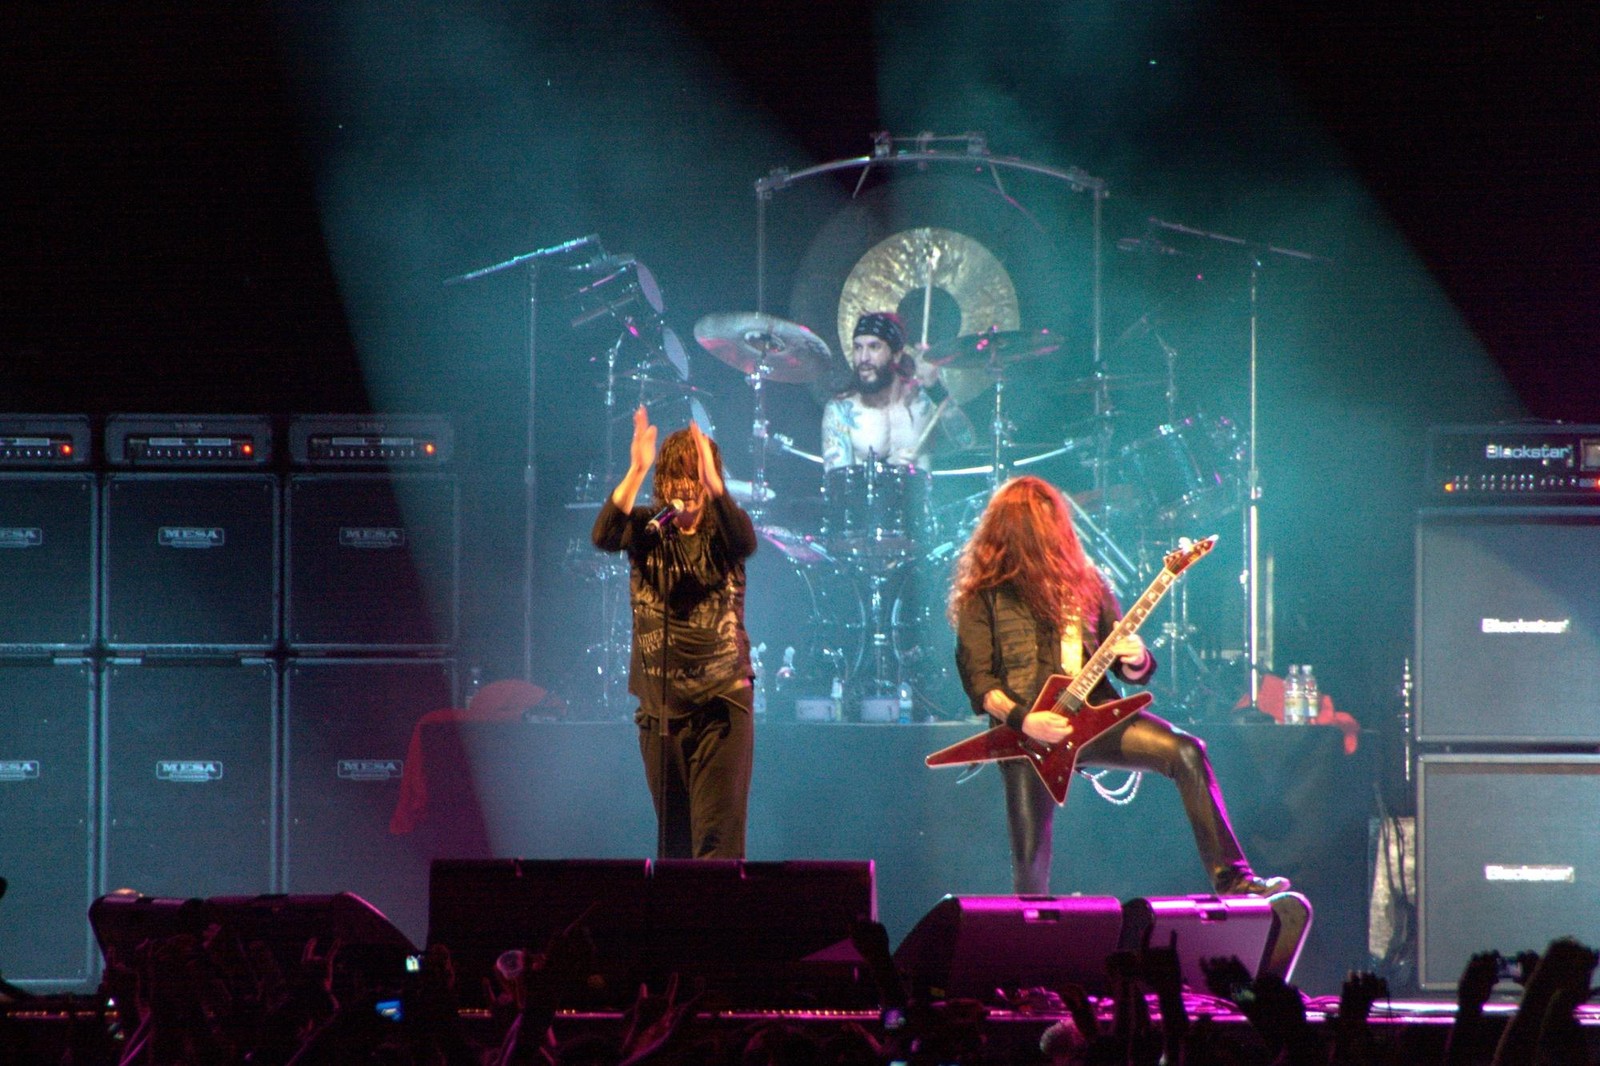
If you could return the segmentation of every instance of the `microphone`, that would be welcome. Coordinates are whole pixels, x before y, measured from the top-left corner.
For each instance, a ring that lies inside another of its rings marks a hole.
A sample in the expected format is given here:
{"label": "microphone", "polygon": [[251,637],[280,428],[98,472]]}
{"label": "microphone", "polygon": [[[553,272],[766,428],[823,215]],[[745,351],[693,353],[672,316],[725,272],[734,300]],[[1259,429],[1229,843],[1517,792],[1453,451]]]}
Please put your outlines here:
{"label": "microphone", "polygon": [[682,509],[684,505],[681,500],[673,499],[666,504],[661,510],[646,523],[646,529],[653,534],[662,535],[664,528],[670,528],[669,524]]}

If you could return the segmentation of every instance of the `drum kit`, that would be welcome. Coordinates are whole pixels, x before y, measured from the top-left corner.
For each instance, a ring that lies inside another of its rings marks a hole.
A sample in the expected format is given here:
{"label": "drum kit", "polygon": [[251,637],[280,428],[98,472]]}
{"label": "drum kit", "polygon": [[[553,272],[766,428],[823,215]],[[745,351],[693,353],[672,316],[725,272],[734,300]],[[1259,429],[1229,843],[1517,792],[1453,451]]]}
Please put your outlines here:
{"label": "drum kit", "polygon": [[[1124,445],[1108,448],[1108,434],[1093,431],[1036,446],[1017,444],[1004,407],[1007,381],[1058,373],[1052,361],[1063,345],[1050,331],[995,331],[958,337],[922,352],[950,393],[947,405],[981,407],[993,427],[986,444],[936,457],[938,469],[873,461],[822,471],[821,460],[769,423],[767,395],[773,385],[826,388],[838,363],[825,342],[806,326],[762,312],[707,314],[693,328],[700,348],[744,377],[753,401],[749,482],[729,479],[730,489],[752,517],[768,549],[752,561],[746,621],[768,705],[785,716],[797,707],[844,704],[846,719],[892,721],[909,697],[916,717],[963,718],[970,712],[954,672],[953,637],[943,609],[952,568],[995,486],[1014,473],[1058,471],[1065,462],[1084,484],[1065,486],[1086,549],[1121,595],[1135,590],[1173,541],[1238,509],[1242,490],[1241,437],[1229,419],[1198,416],[1171,420]],[[621,714],[630,707],[625,690],[629,624],[626,565],[574,542],[568,555],[571,568],[602,586],[604,639],[589,650],[604,684],[602,703]],[[695,397],[696,390],[658,359],[607,379],[608,398],[620,383],[639,386],[641,403]],[[1056,390],[1119,392],[1171,386],[1160,374],[1102,376],[1053,383]],[[1151,640],[1178,652],[1191,633],[1184,598],[1175,595],[1172,617]],[[777,491],[769,483],[769,470],[777,457],[800,460],[798,473],[785,469]]]}

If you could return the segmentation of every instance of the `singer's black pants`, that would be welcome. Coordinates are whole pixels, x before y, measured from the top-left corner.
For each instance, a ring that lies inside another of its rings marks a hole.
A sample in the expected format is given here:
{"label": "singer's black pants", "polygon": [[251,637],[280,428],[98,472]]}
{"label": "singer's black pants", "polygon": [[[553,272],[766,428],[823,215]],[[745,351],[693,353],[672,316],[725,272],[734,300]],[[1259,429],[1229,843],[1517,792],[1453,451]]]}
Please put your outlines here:
{"label": "singer's black pants", "polygon": [[[660,719],[642,714],[637,717],[641,755],[659,826],[664,818],[664,849],[659,858],[744,858],[748,799],[753,759],[753,729],[750,685],[743,684],[732,693],[711,698],[687,714],[668,719],[668,736],[662,737]],[[664,788],[661,775],[663,742],[666,748]]]}
{"label": "singer's black pants", "polygon": [[[1201,741],[1152,714],[1142,712],[1104,733],[1081,750],[1077,765],[1159,773],[1175,782],[1194,835],[1199,854],[1214,887],[1221,888],[1240,875],[1251,872],[1227,816],[1223,798]],[[1014,759],[1000,762],[1005,791],[1012,856],[1013,883],[1016,894],[1048,895],[1052,850],[1054,800],[1027,760]]]}

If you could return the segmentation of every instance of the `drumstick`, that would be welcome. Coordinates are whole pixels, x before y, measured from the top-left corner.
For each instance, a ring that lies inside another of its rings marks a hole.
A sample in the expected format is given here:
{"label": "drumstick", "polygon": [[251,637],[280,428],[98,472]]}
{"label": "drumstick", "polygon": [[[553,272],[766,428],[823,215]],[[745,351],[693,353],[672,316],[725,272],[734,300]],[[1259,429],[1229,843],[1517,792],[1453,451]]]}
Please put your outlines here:
{"label": "drumstick", "polygon": [[951,398],[948,394],[938,405],[914,444],[911,455],[915,456],[922,453],[923,446],[950,402]]}

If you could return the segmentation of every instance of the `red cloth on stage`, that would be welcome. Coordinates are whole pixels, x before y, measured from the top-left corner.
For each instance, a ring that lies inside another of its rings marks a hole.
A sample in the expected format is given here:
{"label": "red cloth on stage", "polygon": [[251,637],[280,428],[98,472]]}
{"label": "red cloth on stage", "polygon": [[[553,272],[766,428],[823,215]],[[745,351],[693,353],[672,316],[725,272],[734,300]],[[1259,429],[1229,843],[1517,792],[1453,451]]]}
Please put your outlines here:
{"label": "red cloth on stage", "polygon": [[420,825],[428,802],[428,790],[423,762],[422,735],[424,725],[451,722],[517,721],[526,711],[549,701],[549,693],[540,687],[519,679],[508,679],[487,684],[473,697],[466,709],[446,708],[425,713],[414,727],[403,768],[399,795],[389,828],[391,835],[409,834]]}
{"label": "red cloth on stage", "polygon": [[[1360,725],[1351,715],[1337,710],[1331,695],[1321,693],[1318,712],[1309,724],[1335,726],[1343,732],[1344,749],[1347,755],[1354,754],[1358,750]],[[1269,715],[1282,725],[1285,683],[1282,678],[1269,674],[1263,674],[1259,685],[1257,705],[1260,711]],[[1236,703],[1236,709],[1246,708],[1249,702],[1247,694]]]}

